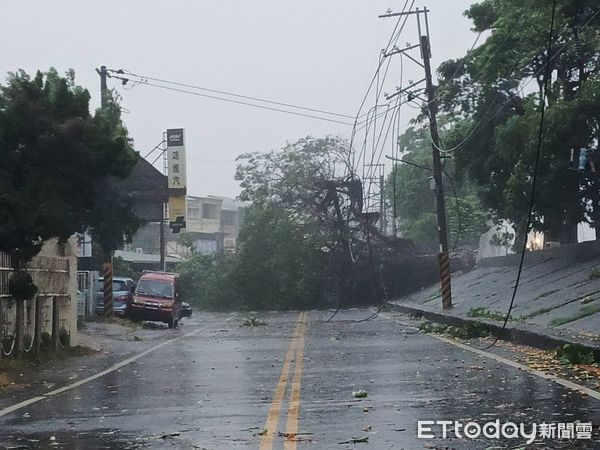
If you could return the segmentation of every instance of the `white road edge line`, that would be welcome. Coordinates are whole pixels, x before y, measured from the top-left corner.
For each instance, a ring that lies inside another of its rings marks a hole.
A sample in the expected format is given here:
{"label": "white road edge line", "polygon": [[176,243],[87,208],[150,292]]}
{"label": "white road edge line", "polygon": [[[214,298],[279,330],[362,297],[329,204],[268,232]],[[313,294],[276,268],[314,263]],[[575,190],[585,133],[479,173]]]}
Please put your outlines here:
{"label": "white road edge line", "polygon": [[[430,336],[457,347],[488,358],[500,363],[519,369],[553,382],[583,394],[588,395],[596,400],[600,400],[600,392],[591,389],[554,375],[548,374],[519,363],[480,349],[434,334],[427,334]],[[390,320],[413,329],[419,329],[411,325],[404,323],[386,314],[379,314],[386,319]]]}
{"label": "white road edge line", "polygon": [[0,410],[0,417],[8,414],[37,402],[62,393],[80,386],[117,370],[164,346],[172,343],[184,338],[189,337],[201,331],[203,329],[199,329],[194,331],[170,340],[161,343],[138,354],[117,363],[102,371],[83,379],[58,389],[46,393],[40,396],[33,397],[29,399]]}

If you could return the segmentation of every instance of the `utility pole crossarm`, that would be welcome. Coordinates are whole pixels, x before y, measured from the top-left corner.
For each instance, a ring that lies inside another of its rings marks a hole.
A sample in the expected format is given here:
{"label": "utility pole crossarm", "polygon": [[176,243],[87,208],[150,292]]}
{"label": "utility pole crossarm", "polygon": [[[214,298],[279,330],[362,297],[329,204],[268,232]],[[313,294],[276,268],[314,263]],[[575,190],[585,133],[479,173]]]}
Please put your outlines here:
{"label": "utility pole crossarm", "polygon": [[424,67],[423,63],[422,63],[412,56],[406,52],[413,49],[420,47],[420,46],[421,45],[417,44],[408,47],[404,49],[400,49],[396,48],[389,52],[382,54],[384,58],[398,54],[402,54],[410,59],[422,68],[424,68]]}
{"label": "utility pole crossarm", "polygon": [[412,162],[404,160],[404,159],[392,157],[393,156],[386,155],[385,157],[391,161],[405,164],[419,168],[427,171],[431,171],[432,169],[428,167],[422,165],[416,164]]}
{"label": "utility pole crossarm", "polygon": [[388,95],[385,96],[386,100],[389,100],[399,95],[426,81],[426,78],[425,78],[410,84],[405,88],[397,91],[396,93]]}
{"label": "utility pole crossarm", "polygon": [[417,14],[425,12],[429,12],[429,10],[425,8],[421,10],[418,9],[414,11],[401,12],[397,13],[389,12],[385,14],[377,16],[379,17],[377,18],[388,18],[392,17],[405,16],[413,14]]}

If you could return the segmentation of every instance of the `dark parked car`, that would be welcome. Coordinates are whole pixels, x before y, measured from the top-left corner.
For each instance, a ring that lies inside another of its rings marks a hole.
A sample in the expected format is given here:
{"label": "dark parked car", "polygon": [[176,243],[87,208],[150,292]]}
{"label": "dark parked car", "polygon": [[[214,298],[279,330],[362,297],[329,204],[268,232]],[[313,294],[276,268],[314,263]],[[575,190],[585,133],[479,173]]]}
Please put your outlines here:
{"label": "dark parked car", "polygon": [[187,317],[191,317],[192,315],[192,308],[190,304],[186,302],[182,302],[182,309],[181,316],[182,318]]}
{"label": "dark parked car", "polygon": [[[126,317],[131,304],[136,285],[134,281],[130,278],[118,277],[113,277],[113,315],[121,317]],[[103,277],[99,277],[99,286],[96,292],[96,302],[95,311],[97,315],[104,315]]]}

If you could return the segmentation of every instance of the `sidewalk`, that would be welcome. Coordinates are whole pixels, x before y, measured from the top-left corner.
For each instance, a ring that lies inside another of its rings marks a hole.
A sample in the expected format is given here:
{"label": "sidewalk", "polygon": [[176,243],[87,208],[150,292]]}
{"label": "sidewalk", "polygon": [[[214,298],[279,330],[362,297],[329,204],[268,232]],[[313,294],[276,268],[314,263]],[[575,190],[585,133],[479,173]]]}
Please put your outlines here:
{"label": "sidewalk", "polygon": [[37,395],[43,395],[55,388],[84,378],[123,359],[147,349],[161,340],[166,339],[175,333],[160,333],[164,330],[145,329],[140,326],[129,326],[126,321],[113,323],[100,321],[96,322],[86,322],[85,327],[79,331],[78,346],[43,356],[37,360],[8,358],[0,360],[0,409]]}
{"label": "sidewalk", "polygon": [[510,319],[505,330],[501,328],[509,305],[518,269],[519,255],[484,259],[472,271],[462,274],[454,274],[452,279],[453,309],[443,310],[441,306],[441,296],[438,285],[423,289],[419,292],[388,303],[391,308],[397,311],[424,317],[433,321],[456,325],[472,322],[484,323],[504,339],[541,348],[555,348],[566,343],[577,343],[593,349],[600,357],[600,242],[587,242],[527,254]]}

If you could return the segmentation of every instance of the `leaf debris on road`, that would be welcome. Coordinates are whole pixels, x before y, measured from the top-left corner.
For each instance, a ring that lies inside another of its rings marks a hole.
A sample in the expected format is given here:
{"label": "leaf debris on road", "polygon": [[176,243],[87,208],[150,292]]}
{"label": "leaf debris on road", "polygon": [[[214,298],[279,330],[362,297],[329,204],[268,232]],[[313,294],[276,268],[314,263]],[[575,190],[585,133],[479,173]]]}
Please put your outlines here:
{"label": "leaf debris on road", "polygon": [[365,398],[368,396],[367,391],[360,389],[361,390],[354,391],[352,392],[352,396],[356,398]]}
{"label": "leaf debris on road", "polygon": [[351,444],[364,443],[368,443],[369,441],[369,437],[367,436],[359,438],[354,437],[347,441],[339,442],[340,445],[345,444]]}

